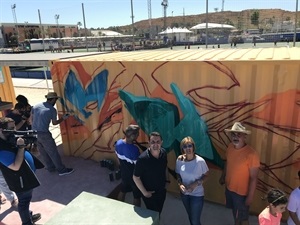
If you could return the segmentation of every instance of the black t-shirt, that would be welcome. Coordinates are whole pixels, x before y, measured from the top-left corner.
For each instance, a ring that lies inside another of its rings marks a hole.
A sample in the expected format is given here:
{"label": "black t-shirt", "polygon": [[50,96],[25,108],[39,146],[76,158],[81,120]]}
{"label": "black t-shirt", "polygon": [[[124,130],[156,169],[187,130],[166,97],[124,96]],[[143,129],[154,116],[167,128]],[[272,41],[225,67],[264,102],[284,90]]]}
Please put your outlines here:
{"label": "black t-shirt", "polygon": [[16,147],[13,143],[8,142],[10,141],[4,140],[1,138],[0,139],[0,150],[10,150],[14,152],[18,151],[17,150]]}
{"label": "black t-shirt", "polygon": [[134,175],[140,178],[143,184],[147,191],[156,191],[160,190],[165,189],[166,176],[167,160],[167,154],[165,150],[161,149],[160,153],[159,158],[156,158],[152,156],[149,149],[148,149],[140,155],[137,161],[134,172]]}

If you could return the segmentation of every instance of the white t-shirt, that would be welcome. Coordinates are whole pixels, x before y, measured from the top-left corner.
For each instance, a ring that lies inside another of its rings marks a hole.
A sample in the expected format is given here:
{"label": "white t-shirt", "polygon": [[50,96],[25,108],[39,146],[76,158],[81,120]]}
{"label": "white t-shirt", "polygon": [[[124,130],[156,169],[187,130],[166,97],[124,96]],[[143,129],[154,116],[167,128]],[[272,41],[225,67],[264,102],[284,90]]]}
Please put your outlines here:
{"label": "white t-shirt", "polygon": [[[300,220],[300,190],[299,188],[295,188],[290,195],[287,207],[288,210],[292,212],[296,212],[297,215]],[[289,217],[287,223],[289,225],[294,225],[296,224],[292,221],[291,217]]]}
{"label": "white t-shirt", "polygon": [[[196,155],[195,159],[192,160],[187,162],[188,161],[182,161],[177,159],[176,164],[176,173],[180,175],[182,179],[182,183],[186,186],[187,186],[193,182],[198,179],[209,170],[205,161],[201,156]],[[204,196],[204,189],[202,185],[195,187],[195,189],[190,193],[183,193],[185,194],[195,196]]]}

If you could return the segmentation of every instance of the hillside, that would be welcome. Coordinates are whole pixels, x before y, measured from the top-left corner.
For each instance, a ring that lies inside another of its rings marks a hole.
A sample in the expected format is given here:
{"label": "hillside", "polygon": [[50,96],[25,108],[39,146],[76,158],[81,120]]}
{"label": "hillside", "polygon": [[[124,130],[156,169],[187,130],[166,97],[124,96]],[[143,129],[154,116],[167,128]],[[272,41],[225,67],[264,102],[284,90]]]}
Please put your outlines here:
{"label": "hillside", "polygon": [[[253,9],[249,10],[245,10],[238,12],[228,11],[208,13],[208,22],[213,23],[221,23],[228,24],[232,25],[241,30],[247,29],[260,28],[265,29],[268,24],[281,23],[284,21],[290,21],[294,22],[295,18],[295,12],[287,11],[279,9],[268,9],[258,10]],[[167,17],[166,20],[166,26],[175,27],[185,27],[189,28],[197,24],[206,22],[206,14],[200,14],[198,15],[194,15]],[[134,23],[134,25],[136,34],[141,34],[149,32],[149,20],[142,20]],[[152,29],[156,29],[159,33],[164,27],[164,18],[163,17],[157,18],[151,20]],[[132,25],[130,25],[115,27],[109,27],[108,29],[117,31],[124,34],[128,34],[131,33]],[[258,26],[251,24],[251,16],[255,11],[259,11]],[[300,12],[298,12],[298,18],[300,18]]]}

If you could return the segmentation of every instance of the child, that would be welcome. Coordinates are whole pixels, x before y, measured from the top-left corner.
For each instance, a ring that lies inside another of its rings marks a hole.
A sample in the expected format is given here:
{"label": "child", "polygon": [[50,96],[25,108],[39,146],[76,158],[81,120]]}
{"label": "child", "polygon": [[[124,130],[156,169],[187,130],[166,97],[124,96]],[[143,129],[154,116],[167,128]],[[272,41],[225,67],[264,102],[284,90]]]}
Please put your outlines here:
{"label": "child", "polygon": [[280,225],[280,221],[282,217],[282,212],[284,212],[288,201],[288,199],[285,194],[285,193],[278,189],[271,189],[268,193],[266,197],[267,200],[269,204],[259,215],[259,225]]}
{"label": "child", "polygon": [[[289,217],[287,223],[289,225],[300,225],[300,186],[293,190],[289,198],[289,202],[287,208],[289,212]],[[298,172],[299,182],[300,180],[300,169]]]}

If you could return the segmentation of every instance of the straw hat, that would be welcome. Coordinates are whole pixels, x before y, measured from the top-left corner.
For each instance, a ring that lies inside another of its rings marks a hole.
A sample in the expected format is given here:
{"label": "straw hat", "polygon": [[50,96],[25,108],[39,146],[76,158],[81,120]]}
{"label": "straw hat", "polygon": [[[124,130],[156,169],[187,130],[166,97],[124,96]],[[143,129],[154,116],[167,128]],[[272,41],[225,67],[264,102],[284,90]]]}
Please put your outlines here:
{"label": "straw hat", "polygon": [[247,134],[251,134],[251,131],[247,130],[246,129],[240,122],[235,122],[231,129],[225,129],[225,132],[234,132]]}
{"label": "straw hat", "polygon": [[62,98],[58,96],[56,92],[49,92],[46,96],[45,94],[45,98],[49,99],[58,98]]}

